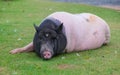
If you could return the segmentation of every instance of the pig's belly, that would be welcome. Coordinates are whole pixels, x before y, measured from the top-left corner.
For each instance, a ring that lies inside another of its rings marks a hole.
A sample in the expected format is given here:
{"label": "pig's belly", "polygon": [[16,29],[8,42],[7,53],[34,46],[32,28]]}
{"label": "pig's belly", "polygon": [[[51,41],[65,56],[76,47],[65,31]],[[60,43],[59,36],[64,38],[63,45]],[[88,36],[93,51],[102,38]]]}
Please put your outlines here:
{"label": "pig's belly", "polygon": [[90,34],[85,34],[88,35],[84,38],[84,42],[83,40],[81,44],[79,41],[80,40],[77,40],[75,45],[74,50],[70,50],[72,51],[68,50],[68,52],[76,51],[80,51],[85,50],[94,49],[98,48],[102,46],[105,40],[105,35],[101,33],[97,32],[99,31],[95,31]]}
{"label": "pig's belly", "polygon": [[102,46],[106,39],[104,29],[105,28],[101,29],[98,27],[90,27],[92,28],[84,29],[84,31],[79,31],[79,33],[75,32],[73,33],[75,34],[72,34],[73,39],[72,37],[71,42],[67,47],[67,52],[80,51],[85,50],[94,49],[98,48]]}

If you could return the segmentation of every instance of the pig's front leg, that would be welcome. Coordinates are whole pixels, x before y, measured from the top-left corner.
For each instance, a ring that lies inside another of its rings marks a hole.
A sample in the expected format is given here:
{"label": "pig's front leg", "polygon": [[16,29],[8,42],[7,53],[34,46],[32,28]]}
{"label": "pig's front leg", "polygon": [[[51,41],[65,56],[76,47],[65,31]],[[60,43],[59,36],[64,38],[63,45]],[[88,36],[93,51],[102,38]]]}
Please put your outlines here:
{"label": "pig's front leg", "polygon": [[27,45],[21,48],[17,48],[10,51],[11,54],[14,54],[24,52],[28,52],[33,51],[33,42],[32,42]]}

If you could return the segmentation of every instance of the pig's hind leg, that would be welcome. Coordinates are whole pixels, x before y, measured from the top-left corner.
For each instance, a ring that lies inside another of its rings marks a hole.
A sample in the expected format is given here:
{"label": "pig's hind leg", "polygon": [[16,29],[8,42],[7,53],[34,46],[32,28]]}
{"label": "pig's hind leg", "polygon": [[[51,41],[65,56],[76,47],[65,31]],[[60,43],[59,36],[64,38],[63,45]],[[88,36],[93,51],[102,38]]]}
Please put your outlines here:
{"label": "pig's hind leg", "polygon": [[11,54],[14,54],[24,52],[28,52],[33,51],[33,42],[32,42],[27,45],[21,48],[17,48],[10,51]]}

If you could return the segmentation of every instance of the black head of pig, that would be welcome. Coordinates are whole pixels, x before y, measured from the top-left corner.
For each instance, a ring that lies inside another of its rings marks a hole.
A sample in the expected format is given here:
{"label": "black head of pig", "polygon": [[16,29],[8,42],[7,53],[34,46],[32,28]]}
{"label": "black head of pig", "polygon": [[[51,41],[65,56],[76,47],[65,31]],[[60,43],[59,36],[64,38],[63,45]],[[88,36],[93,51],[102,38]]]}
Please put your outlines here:
{"label": "black head of pig", "polygon": [[35,24],[34,26],[36,31],[33,42],[34,47],[35,51],[37,54],[39,56],[44,59],[50,59],[54,56],[64,52],[64,50],[66,46],[67,42],[65,34],[63,31],[63,24],[57,20],[52,18],[53,19],[47,19],[42,22],[38,28]]}

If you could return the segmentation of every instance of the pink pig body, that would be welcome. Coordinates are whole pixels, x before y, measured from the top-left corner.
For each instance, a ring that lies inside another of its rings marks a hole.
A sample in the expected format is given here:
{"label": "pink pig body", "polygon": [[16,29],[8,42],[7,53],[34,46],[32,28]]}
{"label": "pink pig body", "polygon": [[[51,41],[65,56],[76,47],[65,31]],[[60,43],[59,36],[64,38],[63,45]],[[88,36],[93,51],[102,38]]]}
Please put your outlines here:
{"label": "pink pig body", "polygon": [[66,50],[67,52],[80,51],[85,50],[98,48],[102,46],[103,44],[107,44],[109,42],[110,38],[110,30],[108,25],[104,20],[97,16],[89,13],[73,14],[72,14],[65,12],[58,12],[54,13],[47,17],[47,18],[52,17],[62,22],[65,28],[65,32],[67,39],[67,43]]}

